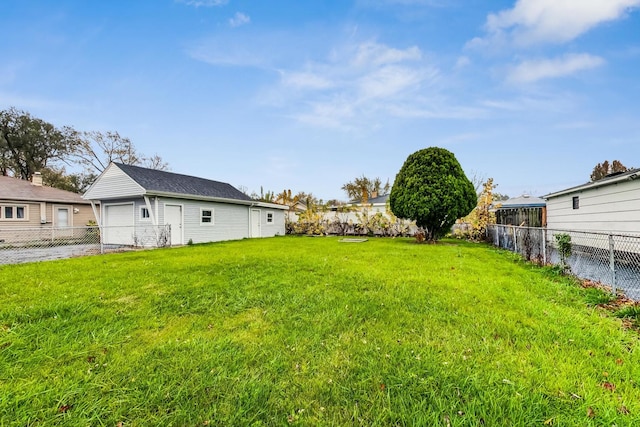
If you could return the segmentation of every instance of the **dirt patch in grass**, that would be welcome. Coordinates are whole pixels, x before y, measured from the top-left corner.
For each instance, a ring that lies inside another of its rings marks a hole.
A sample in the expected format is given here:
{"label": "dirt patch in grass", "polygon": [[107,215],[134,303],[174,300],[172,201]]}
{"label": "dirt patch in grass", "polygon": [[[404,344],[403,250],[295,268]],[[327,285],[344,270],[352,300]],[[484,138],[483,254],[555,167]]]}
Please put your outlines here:
{"label": "dirt patch in grass", "polygon": [[581,287],[587,289],[596,289],[612,296],[609,301],[596,304],[597,307],[611,313],[615,316],[620,317],[622,321],[622,326],[626,329],[631,329],[640,332],[640,320],[637,315],[640,311],[640,302],[629,299],[622,291],[618,291],[614,295],[612,286],[605,285],[599,282],[592,281],[587,279],[581,282]]}

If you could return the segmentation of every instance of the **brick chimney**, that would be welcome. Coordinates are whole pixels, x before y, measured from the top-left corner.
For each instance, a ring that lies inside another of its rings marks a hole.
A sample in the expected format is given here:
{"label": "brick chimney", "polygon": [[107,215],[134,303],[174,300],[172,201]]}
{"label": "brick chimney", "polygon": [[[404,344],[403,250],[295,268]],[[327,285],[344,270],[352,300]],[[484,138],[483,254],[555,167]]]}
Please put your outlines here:
{"label": "brick chimney", "polygon": [[43,184],[42,176],[40,172],[35,172],[33,173],[31,181],[32,185],[37,186],[42,186]]}

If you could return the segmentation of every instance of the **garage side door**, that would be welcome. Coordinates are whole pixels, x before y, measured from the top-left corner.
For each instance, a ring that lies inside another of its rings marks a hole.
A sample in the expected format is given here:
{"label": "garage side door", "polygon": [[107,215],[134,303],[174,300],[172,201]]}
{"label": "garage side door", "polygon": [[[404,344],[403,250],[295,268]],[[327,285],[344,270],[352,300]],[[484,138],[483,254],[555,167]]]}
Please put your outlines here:
{"label": "garage side door", "polygon": [[127,204],[123,205],[110,205],[105,206],[105,227],[103,231],[103,244],[129,245],[133,245],[134,223],[134,208],[133,204]]}

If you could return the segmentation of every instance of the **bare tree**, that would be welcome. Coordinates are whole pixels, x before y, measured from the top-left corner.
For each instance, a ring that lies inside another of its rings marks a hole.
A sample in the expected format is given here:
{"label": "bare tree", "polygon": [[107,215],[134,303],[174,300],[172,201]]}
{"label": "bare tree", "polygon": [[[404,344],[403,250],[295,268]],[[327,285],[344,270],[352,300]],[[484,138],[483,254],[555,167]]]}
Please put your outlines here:
{"label": "bare tree", "polygon": [[88,169],[97,171],[99,173],[103,171],[111,162],[117,162],[125,164],[134,165],[140,163],[140,159],[133,145],[129,139],[125,137],[121,137],[117,132],[108,132],[104,133],[96,131],[82,132],[82,140],[75,154],[79,163]]}
{"label": "bare tree", "polygon": [[131,165],[137,165],[159,170],[169,170],[168,165],[157,153],[150,157],[146,157],[137,151],[130,139],[122,136],[117,132],[105,132],[93,131],[81,133],[81,140],[74,154],[77,162],[85,167],[87,171],[100,173],[112,162],[116,162]]}
{"label": "bare tree", "polygon": [[145,167],[151,169],[167,171],[170,170],[168,163],[163,160],[156,152],[155,154],[149,157],[144,157],[141,163]]}
{"label": "bare tree", "polygon": [[477,195],[479,198],[484,190],[484,185],[488,179],[484,173],[479,172],[475,170],[472,170],[469,179],[473,185]]}

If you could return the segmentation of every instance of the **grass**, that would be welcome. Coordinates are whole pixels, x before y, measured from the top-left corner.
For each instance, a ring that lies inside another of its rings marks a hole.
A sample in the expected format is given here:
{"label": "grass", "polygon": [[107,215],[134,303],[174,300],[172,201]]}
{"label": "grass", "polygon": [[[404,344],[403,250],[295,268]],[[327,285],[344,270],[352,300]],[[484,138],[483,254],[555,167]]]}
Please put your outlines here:
{"label": "grass", "polygon": [[272,425],[537,426],[637,425],[640,421],[640,365],[637,333],[623,329],[621,320],[587,304],[602,298],[547,269],[526,264],[509,253],[482,245],[450,240],[434,245],[417,245],[410,239],[371,239],[362,243],[342,243],[336,238],[286,237],[248,240],[0,267],[0,425],[32,426],[201,425],[268,426]]}

